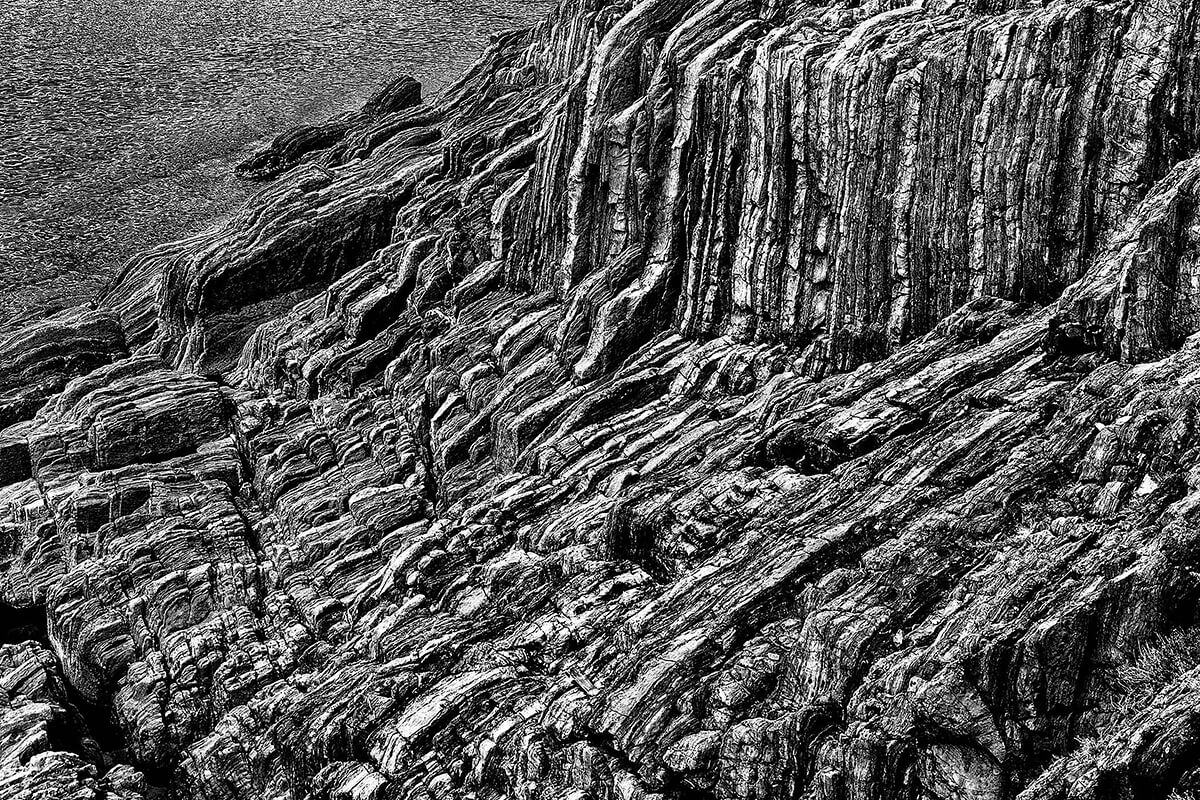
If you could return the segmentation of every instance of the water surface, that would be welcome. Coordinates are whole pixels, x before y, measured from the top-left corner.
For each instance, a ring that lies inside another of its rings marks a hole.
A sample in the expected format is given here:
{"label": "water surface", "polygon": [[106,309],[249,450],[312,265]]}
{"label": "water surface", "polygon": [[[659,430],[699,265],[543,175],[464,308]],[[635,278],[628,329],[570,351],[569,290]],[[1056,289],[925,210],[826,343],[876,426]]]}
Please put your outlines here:
{"label": "water surface", "polygon": [[372,91],[403,72],[422,80],[427,98],[463,71],[479,54],[491,33],[531,23],[546,10],[551,0],[509,0],[489,7],[444,0],[0,0],[0,326],[89,297],[135,252],[201,228],[245,199],[256,187],[236,180],[230,170],[257,143],[288,127],[318,120],[359,105]]}

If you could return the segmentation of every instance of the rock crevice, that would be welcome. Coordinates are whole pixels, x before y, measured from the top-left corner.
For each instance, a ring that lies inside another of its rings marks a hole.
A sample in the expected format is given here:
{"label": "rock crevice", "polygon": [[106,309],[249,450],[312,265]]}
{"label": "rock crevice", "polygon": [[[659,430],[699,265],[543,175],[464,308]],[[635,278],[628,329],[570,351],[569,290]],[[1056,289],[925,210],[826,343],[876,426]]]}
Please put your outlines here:
{"label": "rock crevice", "polygon": [[[538,27],[502,34],[461,81],[428,103],[406,79],[361,112],[279,140],[246,169],[268,182],[252,203],[212,230],[139,256],[90,307],[65,311],[0,341],[0,604],[47,620],[42,641],[1,644],[0,791],[24,798],[423,798],[812,800],[1186,797],[1200,791],[1198,416],[1196,6],[1187,0],[841,3],[564,0]],[[121,752],[98,758],[54,727],[73,713],[64,685],[123,733]]]}

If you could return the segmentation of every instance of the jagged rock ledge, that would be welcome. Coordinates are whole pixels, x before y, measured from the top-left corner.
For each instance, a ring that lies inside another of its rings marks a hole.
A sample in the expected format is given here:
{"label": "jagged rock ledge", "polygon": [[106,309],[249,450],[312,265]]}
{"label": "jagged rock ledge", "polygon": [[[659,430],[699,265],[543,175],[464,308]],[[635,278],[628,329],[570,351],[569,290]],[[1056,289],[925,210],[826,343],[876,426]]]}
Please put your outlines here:
{"label": "jagged rock ledge", "polygon": [[[0,647],[0,787],[16,798],[186,798],[876,798],[1125,798],[1200,793],[1200,699],[1197,273],[1196,8],[1191,2],[798,3],[567,0],[535,29],[501,35],[471,72],[432,104],[375,108],[296,149],[285,140],[265,161],[285,172],[225,225],[136,259],[92,307],[63,313],[0,343],[1,603],[46,618],[44,639]],[[114,736],[65,735],[72,725],[113,725]]]}

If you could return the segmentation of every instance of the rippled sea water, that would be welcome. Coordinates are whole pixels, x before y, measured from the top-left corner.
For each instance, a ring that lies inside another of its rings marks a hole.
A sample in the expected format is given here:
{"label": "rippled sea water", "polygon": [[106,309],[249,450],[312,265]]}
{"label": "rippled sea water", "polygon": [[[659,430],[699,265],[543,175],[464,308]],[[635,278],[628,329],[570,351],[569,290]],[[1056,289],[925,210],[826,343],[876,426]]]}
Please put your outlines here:
{"label": "rippled sea water", "polygon": [[0,0],[0,327],[91,296],[135,252],[201,228],[245,199],[256,187],[233,178],[232,167],[258,143],[287,128],[359,106],[373,90],[402,72],[422,80],[427,98],[460,74],[481,52],[490,33],[532,23],[553,0],[511,0],[489,5],[443,0]]}

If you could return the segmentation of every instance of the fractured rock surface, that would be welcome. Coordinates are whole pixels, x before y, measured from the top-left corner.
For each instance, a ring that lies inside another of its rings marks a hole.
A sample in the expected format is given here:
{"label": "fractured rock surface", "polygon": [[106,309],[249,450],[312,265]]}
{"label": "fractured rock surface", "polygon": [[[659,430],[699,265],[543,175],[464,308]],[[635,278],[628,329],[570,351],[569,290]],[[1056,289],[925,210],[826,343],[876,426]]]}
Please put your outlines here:
{"label": "fractured rock surface", "polygon": [[[427,105],[407,82],[316,136],[283,137],[261,163],[280,176],[224,225],[137,258],[91,308],[62,313],[0,343],[0,601],[13,617],[45,618],[44,633],[9,635],[0,649],[0,795],[34,798],[419,798],[819,800],[1187,797],[1200,794],[1200,249],[1196,5],[1190,2],[832,3],[567,0],[535,29],[503,34],[461,82]],[[66,735],[73,719],[104,734]]]}

